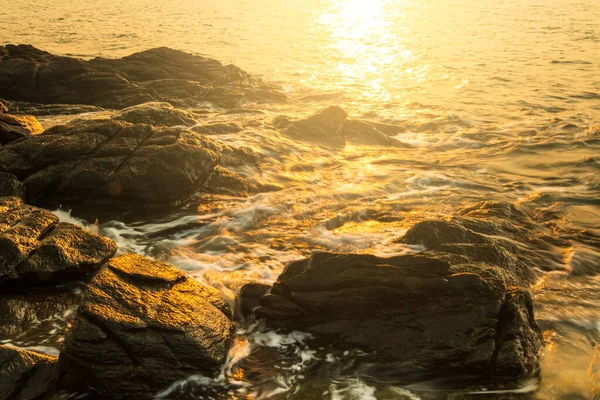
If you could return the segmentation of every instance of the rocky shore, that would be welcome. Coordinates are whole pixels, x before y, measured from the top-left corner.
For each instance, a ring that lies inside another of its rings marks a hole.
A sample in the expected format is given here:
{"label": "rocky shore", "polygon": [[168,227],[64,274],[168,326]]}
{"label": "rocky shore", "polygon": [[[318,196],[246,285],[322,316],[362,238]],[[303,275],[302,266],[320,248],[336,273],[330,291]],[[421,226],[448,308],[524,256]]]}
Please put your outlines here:
{"label": "rocky shore", "polygon": [[[119,59],[83,60],[57,56],[27,45],[0,47],[0,333],[0,399],[59,399],[62,393],[90,393],[108,399],[149,399],[192,374],[217,379],[231,355],[238,329],[256,321],[283,332],[309,332],[314,340],[340,350],[359,348],[377,362],[402,363],[406,371],[420,371],[434,376],[471,375],[487,382],[513,380],[537,374],[543,343],[528,288],[540,278],[545,243],[534,238],[528,211],[507,203],[479,202],[458,211],[452,219],[429,219],[415,224],[396,242],[425,248],[417,253],[388,257],[365,254],[315,252],[311,257],[290,263],[272,285],[254,282],[239,286],[231,305],[220,291],[200,283],[171,265],[136,254],[120,254],[114,241],[63,221],[50,211],[63,207],[91,222],[116,216],[133,219],[146,212],[163,213],[186,206],[199,192],[243,197],[282,188],[242,172],[246,170],[262,171],[265,153],[217,140],[220,135],[237,133],[245,128],[238,120],[207,124],[200,123],[201,106],[219,107],[225,116],[248,103],[287,102],[283,89],[255,78],[235,66],[165,48],[150,50]],[[306,118],[276,117],[267,127],[286,138],[334,149],[353,143],[401,148],[411,147],[395,138],[396,126],[349,118],[344,110],[333,105]],[[36,322],[71,309],[58,357],[10,345],[11,340],[32,330]],[[90,112],[105,113],[101,118],[81,118],[44,130],[36,118],[53,114],[70,115]]]}

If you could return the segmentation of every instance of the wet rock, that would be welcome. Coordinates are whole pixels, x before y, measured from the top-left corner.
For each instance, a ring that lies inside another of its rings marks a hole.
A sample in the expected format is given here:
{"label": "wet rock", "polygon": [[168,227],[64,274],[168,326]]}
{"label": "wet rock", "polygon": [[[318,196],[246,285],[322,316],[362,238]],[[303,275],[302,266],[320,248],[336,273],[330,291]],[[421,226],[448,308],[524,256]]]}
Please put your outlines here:
{"label": "wet rock", "polygon": [[[68,327],[66,319],[76,306],[79,298],[74,292],[65,288],[43,287],[30,287],[28,288],[19,288],[11,293],[4,288],[5,292],[0,295],[0,339],[5,340],[9,339],[28,342],[38,340],[35,344],[39,344],[43,341],[48,345],[49,332],[58,330],[56,320],[64,321],[64,328]],[[47,320],[49,326],[43,326]]]}
{"label": "wet rock", "polygon": [[246,148],[235,149],[194,132],[176,128],[157,127],[114,120],[77,120],[66,125],[53,127],[43,133],[4,147],[0,149],[0,171],[12,173],[21,179],[27,190],[27,202],[49,208],[55,208],[61,205],[72,208],[75,213],[84,210],[96,210],[115,213],[126,210],[144,210],[178,206],[200,191],[212,191],[206,185],[217,166],[256,164],[260,156]]}
{"label": "wet rock", "polygon": [[387,135],[378,130],[374,125],[368,122],[359,120],[347,119],[343,125],[342,134],[349,142],[361,144],[410,148],[411,146]]}
{"label": "wet rock", "polygon": [[19,181],[17,177],[11,174],[5,173],[0,173],[0,197],[11,196],[19,197],[24,200],[25,198],[25,188],[21,182]]}
{"label": "wet rock", "polygon": [[275,120],[273,124],[281,130],[282,134],[296,140],[315,142],[325,145],[336,147],[342,147],[346,144],[343,131],[343,127],[346,120],[347,114],[344,110],[337,106],[331,106],[304,119],[293,121],[285,117],[280,117]]}
{"label": "wet rock", "polygon": [[120,399],[151,399],[158,392],[165,389],[176,381],[194,374],[213,376],[218,372],[227,355],[232,338],[234,329],[230,319],[231,311],[216,290],[207,287],[188,277],[172,266],[132,254],[127,254],[112,259],[90,283],[76,319],[60,356],[60,363],[67,376],[66,384],[86,386],[109,398]]}
{"label": "wet rock", "polygon": [[0,202],[0,283],[15,279],[22,281],[40,282],[68,277],[85,275],[101,267],[107,259],[115,253],[116,245],[110,240],[88,232],[77,226],[66,223],[59,223],[58,218],[49,211],[24,204],[21,199],[14,197],[1,197]]}
{"label": "wet rock", "polygon": [[267,284],[258,282],[250,282],[240,286],[236,299],[236,307],[241,317],[246,318],[252,315],[254,311],[259,305],[260,298],[266,294],[272,286]]}
{"label": "wet rock", "polygon": [[50,395],[54,390],[57,382],[59,373],[57,359],[54,357],[20,349],[3,345],[0,345],[0,399],[36,400]]}
{"label": "wet rock", "polygon": [[0,114],[3,113],[7,113],[8,111],[7,107],[6,106],[3,102],[0,101]]}
{"label": "wet rock", "polygon": [[241,132],[244,128],[241,124],[233,122],[228,123],[224,122],[225,123],[217,123],[198,126],[193,128],[194,131],[205,134],[210,135],[215,135],[235,133]]}
{"label": "wet rock", "polygon": [[340,346],[356,346],[376,352],[378,357],[399,360],[419,370],[425,369],[441,373],[472,373],[477,375],[514,377],[532,372],[537,366],[541,332],[535,323],[529,292],[510,288],[510,277],[497,267],[481,265],[454,265],[439,259],[418,255],[410,255],[386,258],[362,254],[319,253],[309,258],[289,264],[268,293],[260,299],[260,306],[255,310],[256,317],[265,319],[270,326],[291,330],[306,331],[335,341]]}
{"label": "wet rock", "polygon": [[23,115],[23,114],[36,116],[61,115],[71,115],[87,113],[93,113],[106,112],[107,110],[103,108],[89,105],[65,104],[45,104],[16,101],[4,101],[9,112],[16,115]]}
{"label": "wet rock", "polygon": [[0,113],[0,144],[5,145],[19,139],[40,133],[44,130],[35,117],[31,116],[16,116],[5,113]]}
{"label": "wet rock", "polygon": [[267,84],[232,65],[222,65],[219,61],[166,48],[158,48],[136,53],[120,59],[109,59],[97,58],[89,61],[73,58],[57,56],[28,45],[8,45],[0,47],[0,96],[8,100],[47,104],[84,104],[119,109],[152,101],[165,101],[178,106],[197,106],[202,103],[211,102],[221,107],[235,107],[243,101],[286,101],[286,95],[279,87]]}
{"label": "wet rock", "polygon": [[124,109],[113,117],[113,119],[125,121],[132,123],[143,123],[158,126],[195,126],[197,122],[191,113],[177,109],[168,103],[152,102],[154,103],[146,103],[136,106],[129,107]]}
{"label": "wet rock", "polygon": [[412,226],[398,242],[414,245],[423,245],[426,249],[425,254],[444,259],[456,264],[465,263],[482,263],[498,266],[514,277],[516,285],[527,286],[533,284],[538,278],[537,268],[546,266],[550,270],[554,251],[552,245],[536,239],[536,225],[524,211],[508,203],[482,202],[460,211],[458,216],[445,220],[427,220]]}

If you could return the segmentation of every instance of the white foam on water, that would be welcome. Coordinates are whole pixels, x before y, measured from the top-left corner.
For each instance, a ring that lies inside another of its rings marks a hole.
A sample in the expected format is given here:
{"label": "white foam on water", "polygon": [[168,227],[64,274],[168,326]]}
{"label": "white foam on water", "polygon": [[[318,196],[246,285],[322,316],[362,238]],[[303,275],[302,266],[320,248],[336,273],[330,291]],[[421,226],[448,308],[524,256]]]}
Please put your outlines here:
{"label": "white foam on water", "polygon": [[339,383],[335,382],[330,385],[329,390],[330,400],[378,400],[375,396],[376,388],[369,386],[360,380],[357,379],[347,383]]}

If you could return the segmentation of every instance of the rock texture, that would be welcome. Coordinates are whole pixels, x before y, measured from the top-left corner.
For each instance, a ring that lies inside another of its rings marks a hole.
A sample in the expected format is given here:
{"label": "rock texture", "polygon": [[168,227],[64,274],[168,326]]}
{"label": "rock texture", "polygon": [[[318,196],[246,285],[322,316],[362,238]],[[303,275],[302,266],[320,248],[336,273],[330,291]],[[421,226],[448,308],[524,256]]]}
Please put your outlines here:
{"label": "rock texture", "polygon": [[12,196],[21,198],[21,199],[25,200],[25,188],[16,176],[8,173],[0,173],[0,197]]}
{"label": "rock texture", "polygon": [[48,104],[64,103],[69,104],[84,104],[116,109],[127,107],[151,101],[165,101],[177,106],[194,107],[207,102],[221,107],[232,108],[243,102],[270,101],[286,101],[286,94],[278,87],[267,84],[232,65],[223,65],[215,60],[166,48],[158,48],[138,53],[119,59],[107,59],[97,58],[89,61],[73,58],[57,56],[28,45],[0,45],[0,96],[8,100]]}
{"label": "rock texture", "polygon": [[59,373],[57,359],[50,356],[3,345],[0,345],[0,399],[13,400],[38,400],[49,395],[54,391],[58,378]]}
{"label": "rock texture", "polygon": [[[0,149],[0,170],[16,175],[25,185],[29,203],[49,208],[68,206],[75,211],[92,208],[106,212],[117,212],[121,210],[156,209],[179,205],[201,190],[212,191],[205,185],[213,175],[235,176],[239,181],[246,181],[241,177],[218,166],[257,164],[259,155],[245,148],[235,149],[210,139],[198,133],[177,128],[155,127],[145,124],[134,124],[117,120],[77,120],[66,125],[53,127],[43,133],[4,147]],[[257,189],[249,183],[245,187],[250,190]]]}
{"label": "rock texture", "polygon": [[[353,119],[347,119],[347,113],[341,108],[337,106],[331,106],[304,119],[294,120],[284,116],[277,117],[273,122],[274,126],[279,129],[283,135],[295,140],[313,142],[323,146],[337,148],[345,146],[346,142],[356,144],[407,148],[411,146],[390,136],[392,132],[399,133],[390,129],[391,126]],[[382,132],[378,128],[385,130],[387,134]]]}
{"label": "rock texture", "polygon": [[61,368],[66,372],[68,382],[82,384],[110,398],[119,399],[151,399],[158,391],[163,390],[176,381],[194,374],[213,375],[218,372],[227,355],[233,335],[230,310],[216,290],[207,287],[188,277],[172,266],[136,255],[128,254],[113,258],[107,265],[90,283],[60,357]]}
{"label": "rock texture", "polygon": [[117,246],[110,240],[88,232],[77,226],[65,223],[60,223],[55,215],[48,211],[24,204],[21,199],[14,197],[1,197],[0,202],[0,283],[16,279],[21,281],[38,282],[56,279],[63,276],[80,276],[91,272],[102,266],[106,260],[114,254]]}
{"label": "rock texture", "polygon": [[43,128],[35,117],[26,115],[22,116],[17,116],[1,112],[0,113],[0,144],[5,145],[19,139],[33,135],[40,134],[43,130]]}
{"label": "rock texture", "polygon": [[545,241],[543,235],[539,232],[539,226],[522,210],[511,204],[496,202],[481,202],[467,208],[460,210],[457,216],[446,220],[428,220],[417,224],[408,230],[398,242],[414,245],[423,245],[426,249],[425,254],[449,261],[454,264],[469,263],[478,263],[499,266],[505,273],[509,274],[514,283],[521,286],[529,286],[537,281],[540,269],[552,270],[552,259],[556,257],[552,244]]}
{"label": "rock texture", "polygon": [[320,253],[310,258],[289,264],[268,293],[262,297],[256,315],[271,325],[289,330],[302,330],[336,339],[340,345],[358,346],[375,351],[382,358],[388,357],[443,374],[448,372],[471,373],[488,376],[503,376],[514,377],[528,374],[537,368],[538,354],[541,344],[541,334],[533,318],[531,299],[527,291],[511,287],[506,274],[498,267],[477,265],[454,265],[439,259],[418,255],[381,258],[371,255]]}
{"label": "rock texture", "polygon": [[136,106],[129,107],[116,114],[113,119],[125,121],[132,123],[143,123],[158,126],[195,126],[197,122],[191,113],[177,109],[168,103],[154,102],[152,103],[146,103]]}
{"label": "rock texture", "polygon": [[70,309],[76,306],[77,296],[67,290],[58,290],[54,288],[46,288],[34,287],[27,290],[19,290],[20,293],[2,293],[0,296],[0,339],[12,339],[28,331],[37,327],[41,321],[48,320],[57,315],[64,314]]}

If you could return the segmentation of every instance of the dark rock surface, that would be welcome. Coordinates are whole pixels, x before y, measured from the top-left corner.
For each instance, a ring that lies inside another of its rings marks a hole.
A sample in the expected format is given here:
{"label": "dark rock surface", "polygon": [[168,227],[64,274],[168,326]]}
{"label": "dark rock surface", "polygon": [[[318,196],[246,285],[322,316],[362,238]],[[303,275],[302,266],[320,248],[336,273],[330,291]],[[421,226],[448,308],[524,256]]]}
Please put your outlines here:
{"label": "dark rock surface", "polygon": [[[210,192],[211,188],[206,185],[213,174],[234,175],[239,182],[245,180],[232,172],[224,173],[219,166],[254,164],[258,163],[259,155],[246,148],[235,149],[217,142],[198,133],[177,128],[155,127],[144,124],[136,124],[115,120],[77,120],[63,126],[56,126],[43,133],[4,147],[0,149],[0,170],[16,175],[25,184],[28,203],[50,208],[64,206],[71,207],[74,211],[94,209],[110,212],[133,210],[157,209],[179,205],[200,191]],[[244,186],[249,190],[255,190],[250,182]]]}
{"label": "dark rock surface", "polygon": [[122,110],[117,114],[113,116],[113,119],[125,121],[132,123],[143,123],[156,126],[193,126],[198,124],[192,113],[177,109],[168,103],[152,102],[126,108]]}
{"label": "dark rock surface", "polygon": [[87,113],[106,112],[107,110],[100,107],[87,105],[69,104],[43,104],[18,101],[8,101],[4,100],[7,111],[12,114],[19,115],[49,116],[50,115],[71,115]]}
{"label": "dark rock surface", "polygon": [[202,103],[209,102],[221,107],[232,108],[245,101],[286,101],[286,95],[279,87],[267,84],[232,65],[223,65],[218,61],[166,48],[156,48],[118,59],[107,59],[97,58],[89,61],[73,58],[57,56],[28,45],[0,45],[0,96],[7,100],[47,104],[84,104],[116,109],[127,107],[151,101],[165,101],[177,106],[197,106]]}
{"label": "dark rock surface", "polygon": [[0,172],[0,197],[11,196],[19,197],[24,200],[25,198],[25,188],[21,182],[19,181],[17,177],[13,175],[8,173],[4,173]]}
{"label": "dark rock surface", "polygon": [[454,264],[469,263],[480,263],[499,266],[504,271],[512,275],[515,285],[528,286],[536,282],[539,276],[539,269],[552,270],[552,258],[556,257],[553,244],[545,241],[539,232],[539,226],[530,219],[526,212],[511,204],[495,202],[480,202],[470,207],[460,210],[457,216],[447,220],[426,220],[415,225],[398,241],[413,245],[423,245],[426,249],[425,254],[446,260]]}
{"label": "dark rock surface", "polygon": [[3,345],[0,345],[0,399],[13,400],[37,400],[48,397],[54,390],[57,382],[59,373],[57,359],[50,356]]}
{"label": "dark rock surface", "polygon": [[342,345],[358,346],[376,351],[379,357],[396,359],[423,368],[439,372],[471,373],[488,377],[492,376],[515,377],[530,373],[537,368],[538,354],[541,344],[541,334],[534,320],[530,296],[526,290],[511,288],[511,275],[494,266],[461,264],[454,266],[444,260],[418,255],[381,258],[371,255],[320,253],[306,259],[289,264],[268,293],[261,298],[256,317],[265,319],[269,325],[290,330],[300,330],[332,338]]}
{"label": "dark rock surface", "polygon": [[[43,287],[28,287],[15,290],[0,294],[0,340],[16,339],[20,342],[24,340],[28,342],[40,336],[48,336],[48,330],[43,325],[47,321],[51,331],[57,331],[57,327],[53,320],[58,319],[64,320],[76,306],[80,297],[67,288]],[[47,338],[40,338],[36,344]],[[66,328],[67,322],[63,326]]]}
{"label": "dark rock surface", "polygon": [[188,277],[172,266],[132,254],[127,254],[112,259],[107,265],[90,283],[60,357],[61,368],[67,373],[67,384],[86,386],[110,398],[119,399],[151,399],[157,392],[165,389],[176,381],[194,374],[212,376],[218,372],[228,353],[234,330],[231,321],[231,311],[216,290],[205,286]]}
{"label": "dark rock surface", "polygon": [[0,202],[0,282],[4,284],[6,280],[19,279],[23,281],[42,282],[59,278],[63,276],[81,276],[96,270],[102,266],[106,260],[116,252],[116,245],[110,240],[88,232],[80,227],[66,223],[60,223],[55,215],[48,211],[24,204],[21,199],[14,197],[1,197]]}
{"label": "dark rock surface", "polygon": [[0,144],[5,145],[19,139],[33,135],[40,134],[43,130],[43,128],[34,116],[17,116],[1,112],[0,113]]}

